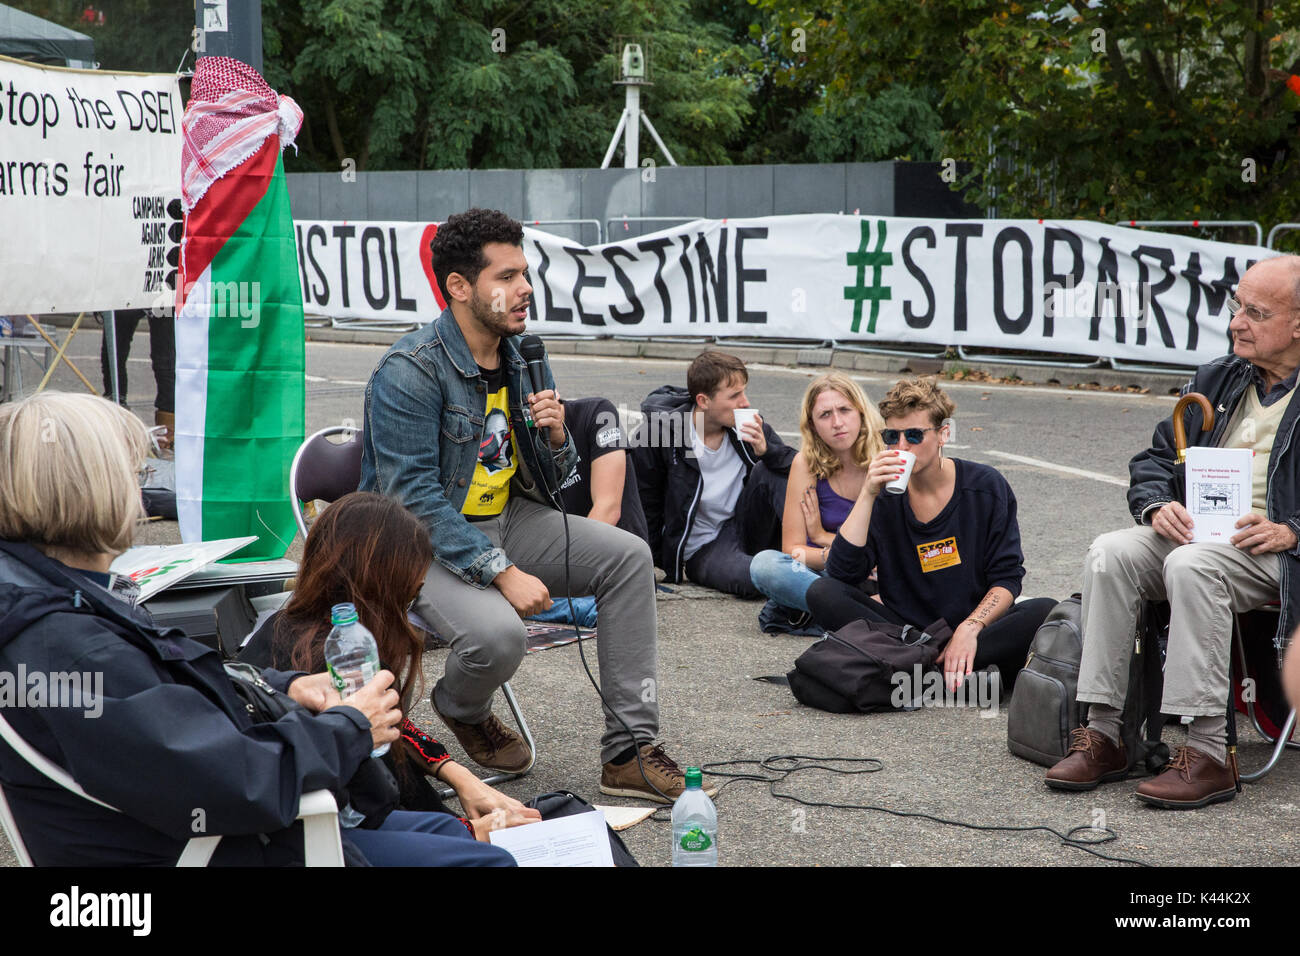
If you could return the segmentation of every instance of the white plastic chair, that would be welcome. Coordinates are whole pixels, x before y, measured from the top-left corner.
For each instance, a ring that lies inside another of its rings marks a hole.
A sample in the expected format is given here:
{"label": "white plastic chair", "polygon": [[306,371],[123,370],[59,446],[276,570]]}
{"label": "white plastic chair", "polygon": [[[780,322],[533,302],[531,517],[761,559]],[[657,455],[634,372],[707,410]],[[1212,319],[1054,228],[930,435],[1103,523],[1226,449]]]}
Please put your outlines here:
{"label": "white plastic chair", "polygon": [[[337,819],[337,806],[332,793],[323,789],[303,794],[300,801],[298,819],[303,821],[305,865],[319,867],[339,867],[345,865]],[[80,797],[114,812],[121,811],[85,792],[66,771],[27,743],[4,717],[0,714],[0,738],[32,767],[54,782]],[[202,867],[208,864],[220,840],[220,834],[192,838],[186,845],[177,862],[177,867]],[[0,786],[0,821],[22,867],[35,866],[22,839],[2,786]]]}

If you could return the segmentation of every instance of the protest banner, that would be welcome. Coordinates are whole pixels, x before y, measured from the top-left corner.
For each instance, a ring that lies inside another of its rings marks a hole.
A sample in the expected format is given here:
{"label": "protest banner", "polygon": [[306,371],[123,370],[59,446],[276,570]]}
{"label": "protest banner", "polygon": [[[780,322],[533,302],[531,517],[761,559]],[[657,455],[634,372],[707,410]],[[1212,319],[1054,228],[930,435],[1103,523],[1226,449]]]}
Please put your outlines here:
{"label": "protest banner", "polygon": [[0,260],[4,265],[4,282],[0,284],[0,314],[68,312],[171,305],[181,231],[180,172],[182,102],[176,76],[61,69],[0,57],[0,224]]}
{"label": "protest banner", "polygon": [[[891,342],[1039,351],[1187,365],[1199,364],[1227,352],[1227,297],[1249,265],[1275,254],[1271,250],[1085,221],[943,220],[818,214],[690,222],[654,234],[590,247],[526,227],[524,244],[534,287],[531,328],[540,334],[699,335],[791,338],[861,344]],[[306,312],[342,319],[424,323],[435,318],[444,306],[435,289],[428,245],[437,227],[432,223],[298,221],[294,229]]]}

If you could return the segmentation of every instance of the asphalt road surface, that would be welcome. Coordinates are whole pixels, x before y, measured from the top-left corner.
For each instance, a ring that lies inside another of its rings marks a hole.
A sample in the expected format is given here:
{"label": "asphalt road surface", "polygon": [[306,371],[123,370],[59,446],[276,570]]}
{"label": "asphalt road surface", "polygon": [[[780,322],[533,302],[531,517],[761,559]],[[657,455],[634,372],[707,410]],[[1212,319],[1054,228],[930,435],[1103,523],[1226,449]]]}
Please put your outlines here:
{"label": "asphalt road surface", "polygon": [[[1093,793],[1061,794],[1045,789],[1042,768],[1013,757],[1006,750],[1006,712],[955,708],[877,715],[835,715],[804,708],[783,688],[753,678],[784,673],[812,639],[762,635],[755,624],[760,604],[687,588],[659,599],[659,694],[664,748],[684,766],[780,756],[878,758],[878,771],[848,775],[810,768],[773,785],[748,779],[729,785],[718,799],[721,865],[1112,865],[1047,833],[1097,825],[1109,826],[1118,838],[1095,848],[1103,853],[1159,865],[1282,865],[1300,860],[1295,833],[1300,816],[1299,761],[1292,759],[1230,803],[1188,813],[1153,810],[1133,799],[1134,781],[1106,785]],[[1081,587],[1082,557],[1095,534],[1126,525],[1127,460],[1148,443],[1154,425],[1171,411],[1172,398],[1031,387],[952,383],[945,386],[957,405],[951,454],[999,468],[1017,495],[1026,564],[1025,595],[1064,598]],[[594,802],[629,803],[598,795],[600,707],[573,645],[528,655],[512,682],[538,741],[538,764],[529,776],[500,787],[521,799],[550,789],[570,789]],[[364,383],[384,350],[381,346],[308,343],[307,431],[362,417]],[[648,391],[663,383],[684,384],[685,361],[562,356],[552,362],[563,396],[602,395],[633,410]],[[749,399],[788,442],[797,443],[797,403],[815,370],[752,366]],[[651,819],[622,834],[642,865],[666,865],[670,859],[670,827]],[[132,407],[149,416],[152,394],[146,342],[139,341],[130,363]],[[1243,725],[1242,766],[1257,767],[1268,753],[1265,744]],[[86,334],[72,353],[96,382],[98,338]],[[145,528],[139,543],[178,541],[175,523],[156,522]],[[884,376],[858,375],[870,398],[879,399],[892,381]],[[443,738],[426,698],[412,717]],[[778,799],[772,789],[811,803],[854,804],[878,809],[835,809]],[[432,651],[424,659],[425,675],[436,680],[446,651]],[[985,828],[976,829],[898,814],[922,814]],[[1181,728],[1165,727],[1166,742],[1180,742]],[[81,387],[62,371],[55,380],[66,388]]]}

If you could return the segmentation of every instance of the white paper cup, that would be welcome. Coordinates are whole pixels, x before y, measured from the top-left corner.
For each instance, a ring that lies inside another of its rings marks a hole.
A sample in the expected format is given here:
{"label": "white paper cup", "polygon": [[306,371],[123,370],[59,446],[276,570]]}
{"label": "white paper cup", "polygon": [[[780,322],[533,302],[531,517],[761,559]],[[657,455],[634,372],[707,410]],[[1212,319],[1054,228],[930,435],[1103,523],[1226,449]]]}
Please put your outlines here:
{"label": "white paper cup", "polygon": [[751,408],[738,408],[733,410],[735,425],[738,432],[745,423],[752,421],[756,421],[759,415],[758,410]]}
{"label": "white paper cup", "polygon": [[903,460],[903,473],[898,477],[885,485],[885,491],[890,494],[902,494],[906,492],[916,458],[915,454],[906,450],[900,450],[896,452]]}

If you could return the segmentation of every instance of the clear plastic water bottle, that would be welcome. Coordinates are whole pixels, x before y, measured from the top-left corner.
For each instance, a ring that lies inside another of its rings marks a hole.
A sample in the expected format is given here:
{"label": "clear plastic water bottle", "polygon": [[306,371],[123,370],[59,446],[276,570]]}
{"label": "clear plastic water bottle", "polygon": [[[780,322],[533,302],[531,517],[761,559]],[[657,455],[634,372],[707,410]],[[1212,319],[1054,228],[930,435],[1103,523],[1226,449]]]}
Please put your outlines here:
{"label": "clear plastic water bottle", "polygon": [[[331,613],[332,628],[324,644],[324,654],[328,672],[341,697],[350,696],[373,678],[381,669],[375,637],[359,621],[355,607],[351,602],[333,605]],[[371,757],[380,757],[388,751],[390,745],[386,743],[371,752]]]}
{"label": "clear plastic water bottle", "polygon": [[672,810],[673,853],[672,866],[717,866],[717,841],[718,835],[716,810],[712,801],[702,788],[702,773],[698,767],[688,767],[685,772],[686,788],[674,804]]}

